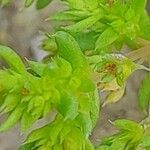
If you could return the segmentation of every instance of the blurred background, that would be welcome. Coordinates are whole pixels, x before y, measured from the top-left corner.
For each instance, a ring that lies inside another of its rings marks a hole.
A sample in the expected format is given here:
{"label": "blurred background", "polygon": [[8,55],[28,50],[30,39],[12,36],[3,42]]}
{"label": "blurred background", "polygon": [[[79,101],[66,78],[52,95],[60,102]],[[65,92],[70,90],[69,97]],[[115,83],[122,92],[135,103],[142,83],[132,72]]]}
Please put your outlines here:
{"label": "blurred background", "polygon": [[[39,60],[46,55],[40,48],[40,42],[43,38],[45,32],[52,32],[54,28],[58,25],[56,22],[48,22],[44,20],[49,17],[47,16],[53,15],[56,11],[61,10],[64,8],[62,4],[58,0],[54,0],[48,7],[39,11],[35,9],[34,5],[29,8],[24,8],[22,0],[14,0],[11,4],[6,7],[0,8],[0,44],[9,46],[15,50],[24,58],[25,57],[29,59]],[[143,113],[139,110],[137,102],[138,90],[140,84],[145,75],[145,72],[137,71],[131,76],[128,80],[125,96],[118,103],[106,106],[101,110],[100,117],[94,130],[91,136],[91,140],[95,143],[99,142],[99,138],[109,135],[115,132],[115,129],[111,125],[108,120],[113,120],[121,118],[125,118],[134,120],[139,121],[145,117]],[[18,132],[19,126],[20,125],[16,125],[16,127],[7,132],[0,134],[0,150],[17,150],[18,146],[24,139],[24,135]],[[150,13],[150,0],[148,0],[147,9]],[[37,125],[42,123],[38,122]]]}

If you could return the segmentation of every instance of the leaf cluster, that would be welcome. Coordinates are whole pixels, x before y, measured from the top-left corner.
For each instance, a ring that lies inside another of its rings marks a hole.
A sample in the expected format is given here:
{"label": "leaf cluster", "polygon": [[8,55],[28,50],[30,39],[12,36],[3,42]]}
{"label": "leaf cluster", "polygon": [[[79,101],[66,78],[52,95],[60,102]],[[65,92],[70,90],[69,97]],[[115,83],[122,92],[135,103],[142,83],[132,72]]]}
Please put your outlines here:
{"label": "leaf cluster", "polygon": [[109,137],[105,138],[101,141],[101,145],[95,150],[118,150],[116,149],[123,150],[136,150],[138,149],[149,150],[150,146],[149,135],[150,137],[150,135],[146,133],[144,127],[141,125],[133,121],[124,119],[119,119],[121,120],[117,120],[112,123],[119,131],[115,134]]}

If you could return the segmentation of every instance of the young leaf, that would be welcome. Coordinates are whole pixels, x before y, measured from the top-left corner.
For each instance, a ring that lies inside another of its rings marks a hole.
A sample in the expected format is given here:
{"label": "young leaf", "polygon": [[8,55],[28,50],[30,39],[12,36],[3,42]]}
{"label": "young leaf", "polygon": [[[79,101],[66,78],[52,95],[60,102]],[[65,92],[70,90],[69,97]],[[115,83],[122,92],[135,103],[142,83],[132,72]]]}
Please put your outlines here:
{"label": "young leaf", "polygon": [[84,57],[83,53],[82,53],[80,48],[78,44],[75,40],[69,33],[63,31],[59,31],[53,36],[55,36],[57,44],[58,44],[59,52],[58,52],[61,57],[65,59],[69,62],[70,62],[74,70],[75,69],[79,67],[87,66],[87,63],[85,58]]}
{"label": "young leaf", "polygon": [[72,72],[72,68],[69,62],[62,58],[59,58],[59,57],[55,59],[55,62],[59,68],[59,74],[60,78],[61,76],[65,78],[69,77],[70,75],[71,77]]}
{"label": "young leaf", "polygon": [[133,0],[131,4],[131,6],[134,10],[137,15],[141,15],[145,9],[147,1],[148,0]]}
{"label": "young leaf", "polygon": [[95,149],[97,150],[112,150],[112,148],[108,146],[100,146]]}
{"label": "young leaf", "polygon": [[12,69],[17,72],[23,74],[26,72],[25,66],[24,65],[21,59],[11,48],[0,45],[0,57],[1,57],[10,65],[11,69]]}
{"label": "young leaf", "polygon": [[150,135],[146,135],[148,136],[144,136],[140,144],[143,148],[150,147]]}
{"label": "young leaf", "polygon": [[125,90],[125,86],[122,86],[121,88],[115,91],[111,91],[111,93],[107,96],[106,100],[103,104],[102,107],[103,107],[108,104],[113,103],[114,103],[120,100],[123,95]]}
{"label": "young leaf", "polygon": [[91,117],[93,127],[95,127],[97,120],[99,116],[100,108],[100,98],[98,90],[96,88],[96,90],[92,92],[89,94],[91,101],[90,105],[91,109],[90,114],[90,119]]}
{"label": "young leaf", "polygon": [[11,0],[0,0],[0,5],[3,6],[4,6],[10,3]]}
{"label": "young leaf", "polygon": [[81,113],[76,117],[75,122],[76,126],[80,128],[84,134],[86,138],[87,137],[90,135],[93,128],[92,121],[89,114],[81,114]]}
{"label": "young leaf", "polygon": [[10,115],[6,121],[0,125],[0,132],[3,132],[11,128],[21,117],[24,107],[23,105],[19,104],[16,108]]}
{"label": "young leaf", "polygon": [[47,6],[52,0],[37,0],[36,7],[37,9],[41,9]]}
{"label": "young leaf", "polygon": [[79,88],[79,90],[83,91],[81,92],[87,92],[85,93],[89,92],[93,92],[95,89],[95,85],[92,80],[86,77],[86,75],[83,75],[81,78],[80,76],[81,84]]}
{"label": "young leaf", "polygon": [[35,0],[26,0],[25,3],[25,7],[27,7],[31,6],[34,1]]}
{"label": "young leaf", "polygon": [[75,34],[74,38],[75,38],[81,48],[82,51],[84,52],[92,50],[95,48],[95,42],[97,38],[97,35],[99,35],[95,32],[80,32],[76,34]]}
{"label": "young leaf", "polygon": [[97,8],[99,3],[99,0],[84,0],[86,6],[88,10],[93,10]]}
{"label": "young leaf", "polygon": [[139,106],[140,106],[142,110],[144,110],[148,109],[150,100],[150,76],[148,75],[143,81],[143,82],[139,90]]}
{"label": "young leaf", "polygon": [[27,144],[22,146],[17,150],[31,150],[32,149],[34,144],[33,143],[29,143],[31,144]]}
{"label": "young leaf", "polygon": [[59,112],[64,116],[65,120],[67,119],[71,119],[72,120],[77,116],[78,112],[77,113],[78,109],[78,103],[76,97],[75,97],[71,95],[68,95],[70,94],[64,92],[62,97],[61,98],[60,103],[58,107]]}
{"label": "young leaf", "polygon": [[150,40],[150,19],[148,14],[145,10],[145,12],[143,12],[142,16],[141,16],[139,24],[140,28],[140,31],[141,37],[145,38],[146,40]]}
{"label": "young leaf", "polygon": [[113,150],[124,150],[126,146],[126,143],[116,138],[116,140],[115,138],[111,146],[109,147]]}
{"label": "young leaf", "polygon": [[43,75],[45,68],[46,70],[46,65],[38,62],[32,61],[28,61],[29,67],[37,74],[41,76]]}
{"label": "young leaf", "polygon": [[24,131],[30,127],[34,122],[34,120],[35,122],[37,118],[33,117],[30,113],[26,112],[24,112],[21,119],[21,131]]}
{"label": "young leaf", "polygon": [[78,9],[82,9],[81,10],[85,8],[85,4],[83,0],[64,0],[62,1],[67,1],[68,2],[70,7],[78,10]]}
{"label": "young leaf", "polygon": [[85,142],[85,150],[95,150],[94,145],[92,143],[88,138]]}
{"label": "young leaf", "polygon": [[88,11],[74,10],[69,10],[65,11],[59,12],[55,14],[51,17],[49,19],[61,21],[62,20],[66,21],[64,20],[69,20],[74,21],[83,19],[88,17],[90,14]]}
{"label": "young leaf", "polygon": [[129,131],[134,132],[144,132],[144,128],[143,130],[142,126],[135,122],[130,120],[122,119],[120,119],[113,122],[113,124],[114,126],[121,130]]}
{"label": "young leaf", "polygon": [[101,50],[106,47],[112,44],[119,36],[112,28],[107,28],[99,37],[96,42],[96,50]]}
{"label": "young leaf", "polygon": [[48,20],[51,19],[49,20],[63,21],[67,21],[65,20],[70,21],[68,20],[74,21],[82,19],[78,16],[76,16],[72,14],[66,13],[66,10],[65,12],[63,11],[64,12],[59,12],[53,15],[52,17],[48,18]]}
{"label": "young leaf", "polygon": [[14,76],[9,73],[9,72],[2,70],[0,70],[0,91],[6,90],[10,90],[14,88],[14,84],[16,87],[18,83],[18,79]]}
{"label": "young leaf", "polygon": [[1,107],[2,111],[4,109],[5,114],[6,113],[12,111],[17,105],[20,99],[20,95],[18,94],[11,93],[7,95],[3,104]]}
{"label": "young leaf", "polygon": [[45,137],[43,136],[45,136],[48,134],[49,130],[49,126],[47,125],[43,127],[35,130],[30,133],[27,138],[23,144],[24,145],[32,143],[43,138]]}
{"label": "young leaf", "polygon": [[95,24],[101,17],[100,15],[95,15],[91,16],[75,24],[65,27],[64,29],[69,30],[70,32],[77,33],[75,32],[80,32],[89,28]]}
{"label": "young leaf", "polygon": [[73,150],[79,150],[83,148],[81,147],[83,147],[85,143],[85,139],[83,135],[83,134],[79,128],[72,128],[72,130],[65,138],[63,144],[64,149]]}

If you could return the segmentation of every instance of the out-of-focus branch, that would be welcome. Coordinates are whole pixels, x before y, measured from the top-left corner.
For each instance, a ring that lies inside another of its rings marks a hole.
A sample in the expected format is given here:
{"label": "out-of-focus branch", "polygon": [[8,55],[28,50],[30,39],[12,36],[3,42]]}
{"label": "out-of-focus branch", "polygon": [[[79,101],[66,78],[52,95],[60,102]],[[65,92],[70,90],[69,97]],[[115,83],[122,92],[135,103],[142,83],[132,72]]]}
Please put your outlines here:
{"label": "out-of-focus branch", "polygon": [[143,39],[139,39],[138,42],[141,46],[142,44],[141,48],[138,49],[130,52],[126,54],[126,58],[127,57],[134,61],[137,60],[141,60],[142,58],[143,61],[149,59],[150,57],[150,41],[145,40]]}

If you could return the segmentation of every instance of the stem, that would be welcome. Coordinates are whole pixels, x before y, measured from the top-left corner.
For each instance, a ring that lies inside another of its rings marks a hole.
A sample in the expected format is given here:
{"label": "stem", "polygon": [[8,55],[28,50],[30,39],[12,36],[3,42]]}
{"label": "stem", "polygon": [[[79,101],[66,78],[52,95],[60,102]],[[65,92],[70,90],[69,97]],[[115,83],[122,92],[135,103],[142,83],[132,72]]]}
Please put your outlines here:
{"label": "stem", "polygon": [[150,72],[150,68],[147,67],[143,65],[138,65],[137,68],[141,70],[144,70]]}
{"label": "stem", "polygon": [[148,57],[149,55],[150,57],[150,42],[146,40],[142,39],[140,39],[138,40],[141,45],[144,45],[142,47],[136,50],[130,52],[126,54],[126,58],[127,57],[134,61],[140,59],[144,59]]}

